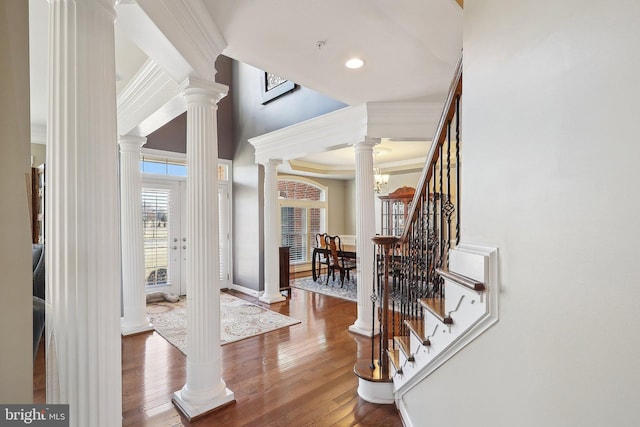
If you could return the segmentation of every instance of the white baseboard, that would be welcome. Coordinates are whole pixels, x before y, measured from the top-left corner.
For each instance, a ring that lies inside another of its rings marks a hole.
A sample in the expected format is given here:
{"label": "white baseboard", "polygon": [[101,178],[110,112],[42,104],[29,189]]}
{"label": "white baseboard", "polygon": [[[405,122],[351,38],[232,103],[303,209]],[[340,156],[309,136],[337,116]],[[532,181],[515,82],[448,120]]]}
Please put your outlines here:
{"label": "white baseboard", "polygon": [[235,284],[230,285],[230,289],[232,289],[254,297],[258,298],[264,293],[263,291],[259,291],[239,285]]}

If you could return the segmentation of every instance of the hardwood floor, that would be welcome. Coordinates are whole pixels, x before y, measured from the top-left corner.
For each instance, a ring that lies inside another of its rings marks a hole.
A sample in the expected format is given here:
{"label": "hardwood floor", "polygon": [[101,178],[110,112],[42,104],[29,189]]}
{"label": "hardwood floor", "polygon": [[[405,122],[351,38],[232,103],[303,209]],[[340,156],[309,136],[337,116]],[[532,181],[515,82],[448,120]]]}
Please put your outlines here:
{"label": "hardwood floor", "polygon": [[[122,338],[123,402],[123,426],[177,426],[182,425],[215,426],[403,426],[394,405],[379,405],[371,404],[359,398],[356,391],[358,382],[353,370],[357,355],[365,357],[371,353],[369,339],[349,333],[347,329],[356,319],[356,303],[296,289],[292,289],[291,296],[287,301],[268,306],[247,295],[231,291],[234,295],[300,320],[303,323],[222,346],[222,377],[235,396],[236,402],[189,423],[171,403],[172,393],[182,387],[185,381],[185,356],[155,332]],[[36,363],[34,378],[34,398],[44,401],[43,358],[40,354]]]}

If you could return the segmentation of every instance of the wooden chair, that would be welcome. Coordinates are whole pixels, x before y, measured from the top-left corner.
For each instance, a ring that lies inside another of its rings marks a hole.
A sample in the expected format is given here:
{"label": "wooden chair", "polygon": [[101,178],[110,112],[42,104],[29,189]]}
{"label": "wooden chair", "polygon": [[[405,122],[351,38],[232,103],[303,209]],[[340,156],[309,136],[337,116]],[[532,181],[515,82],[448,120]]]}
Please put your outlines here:
{"label": "wooden chair", "polygon": [[329,260],[327,276],[327,285],[330,273],[335,281],[335,272],[337,269],[340,273],[341,287],[344,287],[344,279],[346,274],[347,280],[350,280],[350,271],[356,268],[356,264],[354,260],[349,259],[343,256],[343,252],[344,252],[340,237],[327,235],[325,237],[326,245],[329,250]]}
{"label": "wooden chair", "polygon": [[[316,251],[316,264],[318,271],[317,276],[319,280],[322,273],[322,265],[326,266],[327,274],[328,276],[329,262],[328,252]],[[328,251],[328,249],[325,237],[327,236],[327,233],[317,233],[315,236],[315,242],[316,248],[321,249]]]}

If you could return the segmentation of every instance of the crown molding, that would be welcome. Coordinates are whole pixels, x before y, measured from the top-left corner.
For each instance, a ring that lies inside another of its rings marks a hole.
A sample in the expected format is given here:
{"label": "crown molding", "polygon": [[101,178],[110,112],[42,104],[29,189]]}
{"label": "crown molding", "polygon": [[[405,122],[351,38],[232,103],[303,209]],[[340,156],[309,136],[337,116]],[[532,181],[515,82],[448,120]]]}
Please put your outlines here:
{"label": "crown molding", "polygon": [[417,102],[371,103],[348,107],[296,124],[249,139],[250,143],[255,147],[255,159],[258,164],[272,159],[290,160],[316,153],[328,151],[356,144],[368,138],[431,140],[441,115],[442,104],[437,103]]}
{"label": "crown molding", "polygon": [[[121,92],[117,99],[118,121],[118,134],[126,135],[165,107],[169,103],[180,95],[180,87],[166,71],[152,59],[148,59],[125,88]],[[178,107],[174,114],[162,113],[167,119],[162,125],[184,111],[184,105]],[[135,132],[142,137],[147,134],[142,134]]]}
{"label": "crown molding", "polygon": [[424,167],[425,161],[425,157],[420,157],[393,162],[381,163],[377,165],[382,173],[386,174],[390,174],[405,173],[409,171],[421,171]]}
{"label": "crown molding", "polygon": [[[211,81],[215,75],[215,60],[227,46],[226,42],[202,0],[138,0],[138,4],[145,13],[190,66],[194,72],[188,73]],[[180,81],[187,77],[185,75],[175,80]]]}
{"label": "crown molding", "polygon": [[293,160],[288,160],[288,162],[292,171],[313,173],[320,175],[332,175],[347,176],[352,177],[354,172],[352,168],[345,169],[344,166],[324,165],[292,159]]}
{"label": "crown molding", "polygon": [[271,159],[289,160],[315,153],[346,147],[365,139],[367,126],[366,108],[364,104],[359,106],[346,107],[306,121],[302,122],[249,139],[249,142],[255,147],[255,162],[261,164]]}

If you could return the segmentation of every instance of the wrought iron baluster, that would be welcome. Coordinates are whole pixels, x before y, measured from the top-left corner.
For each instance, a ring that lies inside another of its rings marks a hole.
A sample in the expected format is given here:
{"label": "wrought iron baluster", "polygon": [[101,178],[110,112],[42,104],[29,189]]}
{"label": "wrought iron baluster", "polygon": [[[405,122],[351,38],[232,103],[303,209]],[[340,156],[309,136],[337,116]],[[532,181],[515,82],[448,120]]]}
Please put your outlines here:
{"label": "wrought iron baluster", "polygon": [[373,371],[375,368],[375,342],[376,308],[376,303],[379,295],[378,290],[380,285],[379,264],[378,260],[379,250],[379,245],[374,245],[373,275],[372,292],[370,298],[372,302],[372,317],[371,348],[371,360],[370,367]]}
{"label": "wrought iron baluster", "polygon": [[455,117],[456,123],[455,127],[456,135],[456,245],[458,245],[460,240],[460,180],[460,119],[459,115],[460,101],[460,97],[458,94],[455,101]]}

